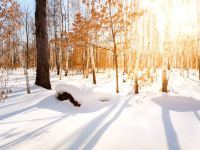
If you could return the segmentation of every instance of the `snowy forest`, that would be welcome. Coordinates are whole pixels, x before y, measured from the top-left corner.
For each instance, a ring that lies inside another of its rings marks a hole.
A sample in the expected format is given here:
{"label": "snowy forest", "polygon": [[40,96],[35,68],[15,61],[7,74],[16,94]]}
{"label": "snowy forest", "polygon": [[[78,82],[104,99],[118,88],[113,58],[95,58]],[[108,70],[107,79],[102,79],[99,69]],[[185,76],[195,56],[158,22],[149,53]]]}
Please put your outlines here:
{"label": "snowy forest", "polygon": [[64,0],[0,0],[0,150],[33,150],[37,149],[48,150],[182,150],[200,150],[200,144],[200,9],[200,0]]}

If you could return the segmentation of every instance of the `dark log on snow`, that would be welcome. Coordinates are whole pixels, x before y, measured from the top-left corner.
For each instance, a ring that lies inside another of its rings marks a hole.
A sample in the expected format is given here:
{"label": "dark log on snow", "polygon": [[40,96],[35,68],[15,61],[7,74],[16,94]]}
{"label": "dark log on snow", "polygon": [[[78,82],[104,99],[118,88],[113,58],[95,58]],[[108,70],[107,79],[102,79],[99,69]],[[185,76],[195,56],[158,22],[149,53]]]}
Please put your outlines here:
{"label": "dark log on snow", "polygon": [[74,99],[72,95],[67,92],[61,92],[63,93],[58,93],[57,99],[61,101],[68,100],[75,106],[78,107],[82,106],[81,105],[79,102]]}

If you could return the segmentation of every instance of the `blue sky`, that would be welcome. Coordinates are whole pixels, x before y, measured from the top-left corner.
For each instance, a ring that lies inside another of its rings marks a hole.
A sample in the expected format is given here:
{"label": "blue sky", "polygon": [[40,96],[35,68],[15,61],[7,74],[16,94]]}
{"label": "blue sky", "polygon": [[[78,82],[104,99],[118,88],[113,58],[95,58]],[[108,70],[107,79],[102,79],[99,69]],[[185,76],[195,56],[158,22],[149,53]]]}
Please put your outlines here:
{"label": "blue sky", "polygon": [[28,7],[29,11],[30,11],[34,13],[35,9],[35,0],[15,0],[21,5],[19,6],[23,9]]}

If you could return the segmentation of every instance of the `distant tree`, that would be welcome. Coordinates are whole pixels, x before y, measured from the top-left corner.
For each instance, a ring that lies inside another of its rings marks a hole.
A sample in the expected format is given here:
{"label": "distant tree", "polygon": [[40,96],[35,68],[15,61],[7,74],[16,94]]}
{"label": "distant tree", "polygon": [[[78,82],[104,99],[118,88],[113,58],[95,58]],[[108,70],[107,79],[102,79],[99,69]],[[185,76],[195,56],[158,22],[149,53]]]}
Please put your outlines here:
{"label": "distant tree", "polygon": [[19,4],[13,0],[1,0],[0,3],[0,40],[5,40],[6,38],[10,38],[10,36],[16,33],[17,29],[19,29],[21,25],[21,23],[20,19],[22,15],[22,13],[20,9]]}
{"label": "distant tree", "polygon": [[85,54],[83,65],[83,70],[84,75],[87,79],[88,75],[89,59],[89,51],[88,46],[89,38],[89,34],[88,34],[90,30],[89,25],[89,20],[88,22],[85,18],[84,19],[80,13],[77,13],[76,15],[75,22],[74,20],[72,31],[74,31],[70,34],[69,35],[69,39],[70,45],[71,43],[74,49],[74,52],[82,54],[82,55]]}
{"label": "distant tree", "polygon": [[13,68],[14,67],[16,63],[14,65],[15,60],[17,59],[15,54],[17,53],[16,50],[17,44],[16,39],[16,35],[20,28],[22,24],[21,20],[22,14],[18,3],[13,0],[1,0],[0,3],[0,43],[1,47],[0,52],[0,57],[1,63],[3,63],[5,68],[9,67]]}
{"label": "distant tree", "polygon": [[35,84],[39,86],[43,87],[47,89],[51,89],[50,79],[49,72],[49,64],[48,59],[49,55],[48,48],[48,44],[47,25],[47,0],[36,0],[36,6],[35,17],[36,35],[36,39],[37,57],[37,67],[36,76],[36,80]]}
{"label": "distant tree", "polygon": [[[121,2],[117,0],[109,0],[107,1],[106,1],[105,5],[102,5],[101,13],[102,15],[102,26],[107,28],[110,32],[111,37],[112,41],[112,45],[114,64],[116,75],[116,93],[119,93],[119,83],[118,79],[119,61],[118,62],[119,57],[120,47],[119,40],[118,36],[123,36],[124,33],[126,36],[127,29],[130,28],[132,22],[133,22],[139,17],[143,15],[143,11],[139,12],[140,11],[136,12],[135,10],[129,10],[128,8],[132,6],[125,5],[126,3]],[[128,41],[124,41],[123,45],[126,45],[126,42]],[[124,17],[124,14],[128,15],[126,16],[128,17]]]}
{"label": "distant tree", "polygon": [[28,5],[25,9],[24,22],[25,29],[26,41],[26,49],[25,53],[26,63],[26,68],[29,69],[29,56],[30,58],[29,49],[29,43],[30,41],[29,40],[31,32],[31,26],[30,25],[32,17],[31,19],[31,13],[28,9]]}

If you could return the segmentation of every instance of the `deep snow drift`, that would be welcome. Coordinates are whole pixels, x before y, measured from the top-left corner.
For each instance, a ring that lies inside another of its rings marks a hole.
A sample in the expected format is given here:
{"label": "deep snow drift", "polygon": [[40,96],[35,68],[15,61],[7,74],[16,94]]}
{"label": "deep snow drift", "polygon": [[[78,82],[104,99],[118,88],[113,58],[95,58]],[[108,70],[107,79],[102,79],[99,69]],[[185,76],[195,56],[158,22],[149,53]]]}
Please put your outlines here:
{"label": "deep snow drift", "polygon": [[[92,79],[83,79],[81,75],[77,75],[65,77],[60,81],[52,72],[51,79],[53,90],[46,90],[34,85],[35,74],[30,70],[31,90],[31,94],[26,94],[25,81],[22,70],[18,70],[13,73],[10,73],[8,86],[12,86],[13,90],[4,103],[0,102],[0,149],[29,150],[41,149],[42,150],[75,150],[80,149],[88,150],[92,149],[99,150],[178,150],[199,150],[200,146],[200,83],[196,75],[190,74],[189,78],[180,76],[178,72],[174,70],[171,74],[169,84],[170,93],[163,95],[160,91],[161,86],[160,77],[156,83],[142,88],[139,95],[132,94],[132,84],[130,80],[123,84],[120,79],[120,94],[115,94],[115,84],[113,72],[97,74],[97,85],[92,85]],[[82,104],[80,108],[75,107],[68,101],[61,102],[56,100],[55,96],[57,91],[67,90]]]}

